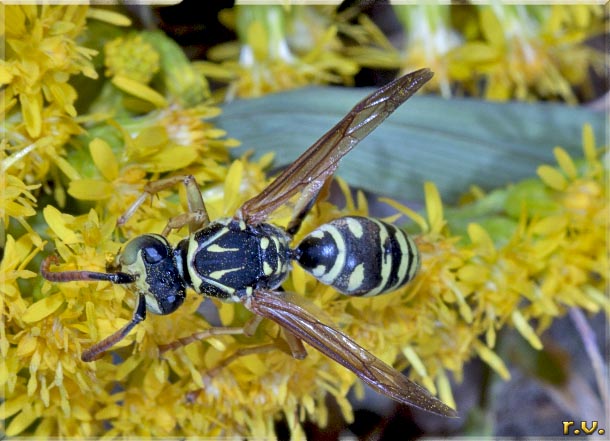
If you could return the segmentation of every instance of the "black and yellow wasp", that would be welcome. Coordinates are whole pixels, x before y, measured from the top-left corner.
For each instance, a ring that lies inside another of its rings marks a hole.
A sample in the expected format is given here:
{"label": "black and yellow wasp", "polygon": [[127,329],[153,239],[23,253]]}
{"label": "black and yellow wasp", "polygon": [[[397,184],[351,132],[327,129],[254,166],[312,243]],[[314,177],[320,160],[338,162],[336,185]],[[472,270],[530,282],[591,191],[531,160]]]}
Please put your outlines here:
{"label": "black and yellow wasp", "polygon": [[[339,160],[433,76],[429,69],[421,69],[391,82],[357,104],[348,115],[305,152],[258,195],[244,203],[233,217],[210,221],[199,189],[193,176],[177,176],[150,183],[118,222],[123,224],[149,196],[163,189],[182,183],[186,188],[189,211],[170,219],[162,234],[145,234],[130,240],[118,256],[111,272],[72,271],[54,272],[49,268],[57,259],[51,255],[42,263],[41,273],[45,279],[56,282],[105,280],[117,284],[130,284],[139,297],[132,320],[123,328],[83,352],[83,361],[93,361],[128,334],[133,327],[145,318],[147,309],[156,314],[170,314],[183,303],[187,286],[200,294],[231,302],[240,302],[256,316],[244,327],[212,328],[159,348],[161,352],[215,335],[232,334],[252,334],[262,319],[266,318],[278,323],[295,358],[305,357],[304,341],[353,372],[375,390],[396,400],[440,415],[454,417],[456,412],[403,375],[371,354],[351,339],[323,321],[281,288],[294,260],[320,281],[345,294],[358,296],[375,295],[395,290],[413,278],[419,266],[419,254],[413,240],[398,228],[372,218],[350,216],[337,219],[314,230],[293,248],[291,242],[324,185],[337,168]],[[292,220],[285,229],[265,222],[276,209],[288,203],[293,196],[298,196]],[[170,231],[188,225],[189,235],[173,248],[166,238]]]}

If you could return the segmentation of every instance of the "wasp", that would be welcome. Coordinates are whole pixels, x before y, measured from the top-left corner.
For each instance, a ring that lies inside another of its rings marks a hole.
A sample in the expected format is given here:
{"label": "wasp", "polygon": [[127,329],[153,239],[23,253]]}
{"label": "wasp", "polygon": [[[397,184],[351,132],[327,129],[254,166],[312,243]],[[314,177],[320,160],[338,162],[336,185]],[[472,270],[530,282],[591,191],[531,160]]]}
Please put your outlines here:
{"label": "wasp", "polygon": [[[282,286],[294,261],[320,281],[347,295],[372,296],[396,290],[415,276],[421,260],[414,241],[401,229],[373,218],[350,216],[340,218],[318,227],[294,247],[290,244],[325,183],[332,177],[341,158],[346,154],[432,77],[431,70],[421,69],[394,80],[358,103],[345,117],[276,177],[262,192],[244,203],[232,217],[210,221],[199,188],[193,176],[176,176],[148,183],[143,193],[117,222],[122,225],[148,197],[170,186],[184,184],[189,211],[170,219],[162,234],[144,234],[129,241],[115,259],[114,267],[110,272],[74,271],[51,271],[50,266],[57,263],[56,256],[49,256],[42,262],[41,275],[52,282],[101,281],[129,285],[138,296],[132,320],[121,329],[83,352],[82,361],[92,361],[100,357],[146,317],[146,312],[165,315],[174,312],[184,302],[186,289],[227,302],[240,302],[254,314],[252,321],[240,328],[213,328],[159,348],[161,352],[215,335],[232,334],[251,335],[264,317],[280,325],[294,358],[303,358],[306,354],[303,341],[350,370],[376,391],[397,401],[443,416],[456,417],[456,412],[405,376],[370,353],[308,308],[291,293],[283,291]],[[271,214],[296,195],[293,217],[285,229],[267,222]],[[189,234],[174,247],[166,238],[169,233],[188,225]]]}

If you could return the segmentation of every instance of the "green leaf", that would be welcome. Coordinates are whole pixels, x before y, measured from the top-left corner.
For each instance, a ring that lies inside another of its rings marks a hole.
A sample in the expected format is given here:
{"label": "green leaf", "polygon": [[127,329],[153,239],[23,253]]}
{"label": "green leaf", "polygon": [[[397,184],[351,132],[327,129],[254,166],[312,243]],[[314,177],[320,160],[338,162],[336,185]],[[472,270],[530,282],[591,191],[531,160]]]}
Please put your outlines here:
{"label": "green leaf", "polygon": [[[560,145],[575,158],[583,156],[581,144],[583,123],[592,124],[597,139],[604,139],[605,114],[583,108],[549,103],[495,103],[473,99],[443,99],[433,96],[417,96],[407,102],[342,160],[338,173],[352,186],[405,201],[423,201],[423,181],[431,180],[437,185],[445,202],[453,202],[473,184],[488,190],[535,176],[537,167],[543,163],[555,164],[553,148]],[[275,166],[280,167],[289,164],[343,117],[355,103],[370,93],[371,89],[358,89],[313,87],[226,104],[215,123],[242,142],[242,146],[234,151],[236,156],[253,149],[257,158],[270,150],[276,153]]]}

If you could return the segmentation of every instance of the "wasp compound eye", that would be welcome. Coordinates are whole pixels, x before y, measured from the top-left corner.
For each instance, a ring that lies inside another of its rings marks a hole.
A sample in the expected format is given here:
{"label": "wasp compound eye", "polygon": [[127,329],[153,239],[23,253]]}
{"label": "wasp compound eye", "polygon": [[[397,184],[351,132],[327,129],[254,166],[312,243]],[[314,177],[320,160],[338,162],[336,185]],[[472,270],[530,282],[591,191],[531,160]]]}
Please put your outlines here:
{"label": "wasp compound eye", "polygon": [[158,263],[166,257],[167,257],[166,249],[163,247],[159,247],[158,244],[153,244],[152,246],[148,246],[143,249],[142,253],[143,257],[147,263],[154,264]]}
{"label": "wasp compound eye", "polygon": [[119,261],[122,266],[130,266],[135,264],[142,258],[146,264],[153,264],[158,263],[168,256],[171,252],[171,246],[167,240],[162,236],[154,234],[146,234],[135,238],[126,245],[120,256]]}

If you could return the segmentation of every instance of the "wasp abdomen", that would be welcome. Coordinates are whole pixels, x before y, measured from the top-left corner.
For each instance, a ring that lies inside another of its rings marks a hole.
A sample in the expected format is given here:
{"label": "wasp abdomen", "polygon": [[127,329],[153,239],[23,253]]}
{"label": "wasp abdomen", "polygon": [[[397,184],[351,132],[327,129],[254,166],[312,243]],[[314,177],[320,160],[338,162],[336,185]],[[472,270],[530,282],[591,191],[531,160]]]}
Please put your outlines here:
{"label": "wasp abdomen", "polygon": [[394,226],[372,218],[351,216],[337,219],[323,225],[309,234],[295,249],[295,260],[322,283],[332,286],[344,294],[360,296],[371,296],[395,290],[414,278],[420,263],[419,254],[414,242],[405,232]]}

